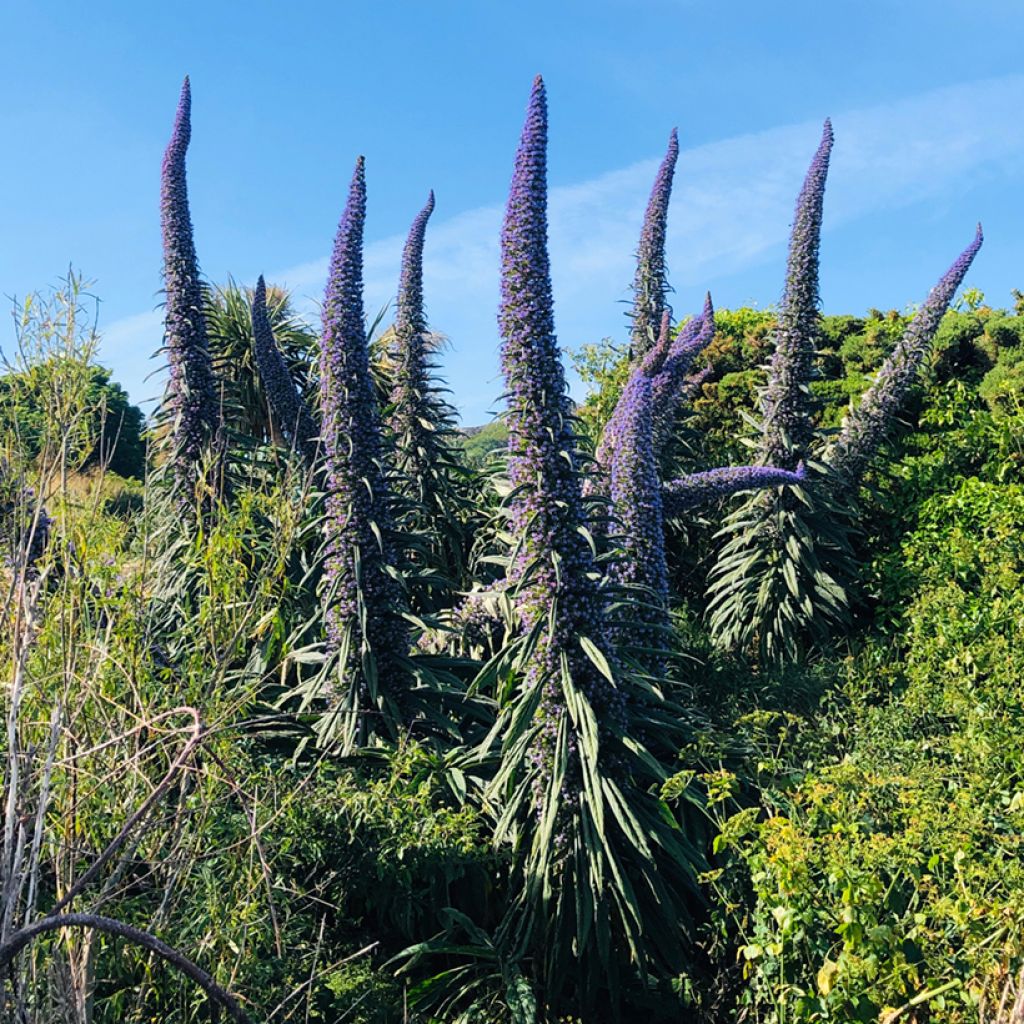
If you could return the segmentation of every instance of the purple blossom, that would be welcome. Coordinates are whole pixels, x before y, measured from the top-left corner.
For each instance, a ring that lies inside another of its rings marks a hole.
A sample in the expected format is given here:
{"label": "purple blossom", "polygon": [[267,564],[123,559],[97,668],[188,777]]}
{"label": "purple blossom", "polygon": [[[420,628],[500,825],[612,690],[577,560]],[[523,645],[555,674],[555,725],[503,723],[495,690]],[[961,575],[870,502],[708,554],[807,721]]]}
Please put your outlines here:
{"label": "purple blossom", "polygon": [[819,146],[808,171],[798,199],[790,240],[785,289],[775,335],[775,347],[768,371],[768,384],[762,398],[763,429],[760,453],[762,463],[791,469],[807,455],[814,433],[809,385],[820,325],[819,302],[819,249],[825,187],[833,138],[831,122],[826,119]]}
{"label": "purple blossom", "polygon": [[[408,633],[399,615],[402,602],[398,584],[385,568],[391,563],[389,496],[381,466],[381,426],[370,374],[363,311],[363,263],[362,250],[366,203],[364,160],[357,160],[346,206],[339,225],[330,264],[323,308],[323,332],[320,367],[323,446],[326,454],[327,538],[324,597],[328,639],[336,648],[347,635],[352,639],[349,670],[358,670],[362,648],[369,648],[381,666],[392,656],[408,653]],[[381,679],[385,688],[388,684],[386,673]]]}
{"label": "purple blossom", "polygon": [[[619,630],[619,642],[653,651],[664,645],[664,632],[668,625],[668,572],[665,551],[661,486],[654,446],[653,389],[651,380],[643,374],[633,374],[616,407],[619,421],[616,442],[611,461],[610,479],[611,495],[620,526],[621,557],[613,563],[609,576],[618,584],[644,590],[648,594],[639,598],[645,605],[626,609],[627,624]],[[664,661],[655,655],[641,654],[639,659],[652,674],[660,674]]]}
{"label": "purple blossom", "polygon": [[161,216],[164,256],[164,279],[166,299],[165,342],[169,365],[169,380],[165,397],[165,408],[171,417],[171,435],[176,486],[181,500],[192,501],[198,480],[198,467],[205,447],[217,437],[221,419],[202,306],[203,302],[188,201],[186,177],[186,154],[190,139],[190,83],[186,76],[182,89],[170,141],[164,154],[161,183]]}
{"label": "purple blossom", "polygon": [[251,308],[256,368],[278,427],[290,443],[303,454],[309,465],[313,465],[317,457],[319,431],[307,406],[295,385],[284,359],[275,341],[267,311],[265,282],[261,274],[254,291]]}
{"label": "purple blossom", "polygon": [[637,253],[637,267],[633,286],[634,298],[632,313],[632,353],[635,358],[642,358],[656,343],[658,326],[666,309],[666,296],[668,292],[665,257],[665,248],[668,211],[675,167],[679,151],[677,131],[673,129],[670,135],[667,151],[657,173],[647,206]]}
{"label": "purple blossom", "polygon": [[586,521],[581,497],[579,460],[559,348],[555,337],[547,241],[546,155],[547,115],[543,81],[536,77],[518,152],[501,237],[502,273],[499,323],[502,340],[502,365],[507,387],[511,522],[520,547],[508,571],[523,632],[543,624],[528,679],[544,686],[540,709],[541,738],[534,754],[544,776],[559,722],[567,714],[559,676],[562,657],[567,657],[571,674],[605,724],[621,724],[624,712],[618,691],[612,688],[581,649],[580,638],[587,638],[603,651],[610,649],[592,549],[580,529]]}
{"label": "purple blossom", "polygon": [[973,241],[958,257],[932,290],[907,327],[902,338],[885,361],[858,406],[849,413],[836,440],[826,455],[826,462],[838,471],[842,490],[855,488],[887,435],[916,381],[942,318],[983,242],[982,228],[979,224]]}
{"label": "purple blossom", "polygon": [[686,323],[674,341],[660,370],[653,378],[652,391],[655,453],[659,459],[663,456],[674,431],[678,414],[684,403],[686,378],[696,358],[713,341],[715,330],[714,309],[709,292],[706,297],[701,314]]}
{"label": "purple blossom", "polygon": [[800,485],[806,478],[806,468],[801,462],[795,471],[762,466],[726,467],[695,473],[665,484],[663,494],[665,516],[674,517],[741,491]]}
{"label": "purple blossom", "polygon": [[[701,314],[690,319],[681,329],[675,339],[671,339],[669,310],[664,312],[656,344],[633,369],[626,387],[604,429],[594,457],[602,469],[607,473],[622,429],[620,408],[631,381],[641,375],[651,381],[654,449],[656,457],[660,459],[672,434],[678,414],[686,400],[686,377],[695,359],[713,339],[715,329],[713,305],[708,294]],[[596,490],[596,482],[589,490]]]}

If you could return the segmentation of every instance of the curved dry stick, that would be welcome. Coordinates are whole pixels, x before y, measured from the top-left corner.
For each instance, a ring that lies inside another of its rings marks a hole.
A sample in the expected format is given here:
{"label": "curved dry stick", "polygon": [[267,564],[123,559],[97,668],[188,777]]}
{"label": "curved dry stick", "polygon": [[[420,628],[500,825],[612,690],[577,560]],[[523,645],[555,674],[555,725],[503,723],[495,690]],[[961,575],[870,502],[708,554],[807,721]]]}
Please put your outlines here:
{"label": "curved dry stick", "polygon": [[92,864],[50,910],[48,919],[56,915],[65,907],[92,881],[130,835],[135,826],[142,820],[170,786],[175,777],[204,738],[204,733],[198,710],[189,706],[183,706],[173,711],[189,715],[193,718],[192,734],[162,780],[125,823],[117,834]]}
{"label": "curved dry stick", "polygon": [[225,1008],[231,1018],[239,1024],[252,1024],[235,997],[217,984],[208,973],[175,949],[149,933],[111,918],[85,913],[68,913],[47,916],[17,931],[0,949],[0,968],[6,967],[19,952],[41,934],[67,927],[90,928],[131,941],[158,955],[187,976],[206,992],[210,998]]}

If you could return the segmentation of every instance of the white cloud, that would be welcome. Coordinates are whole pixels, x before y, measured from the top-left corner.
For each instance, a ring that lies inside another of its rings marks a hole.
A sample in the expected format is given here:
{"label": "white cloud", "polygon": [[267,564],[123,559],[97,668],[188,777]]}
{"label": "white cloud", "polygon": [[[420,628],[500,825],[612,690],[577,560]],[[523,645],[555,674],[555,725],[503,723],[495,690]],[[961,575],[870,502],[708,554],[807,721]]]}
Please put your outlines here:
{"label": "white cloud", "polygon": [[[836,135],[826,208],[826,231],[876,211],[931,199],[960,188],[979,170],[1019,164],[1024,153],[1024,135],[1012,128],[1024,103],[1024,74],[952,87],[834,117]],[[668,236],[668,259],[674,285],[681,296],[764,260],[784,245],[796,193],[819,136],[820,123],[800,123],[684,149],[679,158]],[[660,155],[578,184],[551,190],[549,214],[557,328],[563,346],[625,333],[624,307],[643,210]],[[453,340],[445,359],[445,371],[466,422],[481,422],[499,393],[497,322],[500,204],[433,221],[426,236],[425,287],[431,323]],[[371,241],[366,250],[366,307],[371,316],[392,297],[398,274],[402,238]],[[149,393],[136,384],[132,339],[142,335],[152,345],[154,313],[119,321],[106,330],[104,353],[134,394]],[[293,289],[311,310],[322,290],[328,260],[321,258],[269,276]]]}

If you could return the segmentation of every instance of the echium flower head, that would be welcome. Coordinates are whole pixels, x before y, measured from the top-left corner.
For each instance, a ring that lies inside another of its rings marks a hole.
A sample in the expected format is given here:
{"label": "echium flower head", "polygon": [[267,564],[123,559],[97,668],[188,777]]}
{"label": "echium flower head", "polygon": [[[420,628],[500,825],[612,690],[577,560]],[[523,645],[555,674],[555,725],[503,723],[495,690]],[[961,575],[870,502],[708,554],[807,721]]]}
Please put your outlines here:
{"label": "echium flower head", "polygon": [[401,598],[396,581],[385,571],[392,554],[388,540],[390,521],[389,498],[381,465],[381,426],[370,374],[363,311],[363,265],[362,248],[366,206],[364,162],[361,156],[357,161],[346,206],[340,222],[330,263],[323,309],[323,331],[320,367],[323,447],[326,455],[327,522],[327,549],[324,596],[328,639],[337,646],[346,634],[352,637],[352,670],[359,668],[359,643],[365,640],[379,662],[408,652],[408,638],[400,617]]}
{"label": "echium flower head", "polygon": [[907,327],[903,336],[883,364],[859,404],[846,418],[837,439],[827,453],[825,461],[839,473],[839,487],[844,491],[855,489],[893,424],[916,381],[942,318],[983,242],[982,228],[979,223],[974,239],[958,257],[932,290]]}
{"label": "echium flower head", "polygon": [[[624,715],[620,697],[580,649],[581,636],[607,651],[608,643],[592,551],[580,528],[585,522],[575,436],[559,348],[555,337],[547,240],[546,154],[547,115],[544,85],[539,75],[534,83],[515,166],[501,238],[502,272],[499,323],[502,340],[502,363],[508,399],[507,417],[512,529],[519,539],[519,552],[508,570],[523,631],[546,621],[530,671],[535,681],[545,681],[541,705],[542,735],[551,738],[559,720],[566,714],[558,674],[563,656],[567,658],[572,676],[587,694],[600,720]],[[543,762],[550,753],[543,739],[536,755]]]}
{"label": "echium flower head", "polygon": [[397,304],[397,329],[400,334],[422,334],[427,328],[423,296],[423,255],[426,226],[435,207],[435,197],[431,189],[426,203],[413,221],[404,247]]}
{"label": "echium flower head", "polygon": [[664,515],[671,517],[676,517],[741,491],[758,490],[786,486],[798,486],[806,480],[806,467],[800,462],[795,471],[791,471],[765,466],[724,467],[691,474],[665,484],[663,491]]}
{"label": "echium flower head", "polygon": [[831,122],[826,119],[820,143],[809,169],[797,201],[789,245],[786,281],[775,337],[775,347],[768,371],[768,383],[762,398],[762,435],[760,453],[762,463],[791,469],[807,455],[814,433],[809,387],[820,324],[819,301],[819,250],[825,188],[833,137]]}
{"label": "echium flower head", "polygon": [[293,381],[286,362],[274,338],[267,310],[265,279],[260,275],[252,297],[251,311],[255,361],[257,370],[277,425],[285,437],[303,456],[311,467],[316,461],[319,431],[307,406]]}
{"label": "echium flower head", "polygon": [[195,493],[199,463],[205,448],[216,438],[220,425],[220,412],[209,350],[207,331],[202,311],[203,302],[188,200],[186,177],[186,154],[190,139],[190,83],[186,76],[182,89],[170,141],[164,155],[161,180],[161,215],[166,303],[165,324],[165,342],[169,365],[169,380],[164,404],[172,420],[171,435],[175,480],[180,500],[190,500]]}
{"label": "echium flower head", "polygon": [[664,637],[668,624],[668,574],[665,550],[661,486],[654,447],[653,390],[651,380],[643,374],[633,374],[616,406],[619,420],[615,445],[611,456],[610,481],[611,495],[621,532],[621,556],[612,565],[610,576],[617,583],[647,591],[636,598],[641,605],[625,609],[626,622],[617,630],[619,642],[639,649],[638,658],[652,674],[660,674],[662,660],[650,652],[664,646]]}
{"label": "echium flower head", "polygon": [[[713,339],[715,328],[713,307],[708,293],[701,314],[686,322],[673,341],[671,335],[669,310],[664,311],[656,344],[631,371],[630,382],[639,375],[651,380],[654,452],[660,460],[675,423],[677,414],[687,399],[686,377],[695,359]],[[595,453],[596,460],[605,471],[609,469],[622,427],[620,409],[626,392],[625,388],[603,431]]]}
{"label": "echium flower head", "polygon": [[654,446],[656,455],[661,458],[673,433],[680,410],[685,403],[686,393],[685,384],[687,376],[697,356],[704,351],[714,338],[715,330],[714,310],[710,294],[708,292],[701,314],[688,321],[676,337],[660,370],[653,378],[652,392],[654,425]]}
{"label": "echium flower head", "polygon": [[634,297],[632,312],[632,353],[634,358],[642,358],[656,343],[658,327],[665,309],[668,290],[665,255],[667,220],[675,167],[679,151],[677,130],[672,129],[666,154],[658,170],[647,206],[637,253],[637,265],[633,287]]}
{"label": "echium flower head", "polygon": [[[421,448],[426,453],[433,445],[417,444],[416,437],[424,433],[423,421],[432,422],[431,397],[426,342],[427,325],[423,296],[423,253],[426,227],[435,205],[434,194],[431,190],[426,204],[414,220],[404,247],[397,302],[394,349],[397,361],[394,382],[390,397],[392,412],[390,425],[396,438],[400,438],[406,452],[412,459]],[[421,478],[431,467],[410,465],[406,469]]]}

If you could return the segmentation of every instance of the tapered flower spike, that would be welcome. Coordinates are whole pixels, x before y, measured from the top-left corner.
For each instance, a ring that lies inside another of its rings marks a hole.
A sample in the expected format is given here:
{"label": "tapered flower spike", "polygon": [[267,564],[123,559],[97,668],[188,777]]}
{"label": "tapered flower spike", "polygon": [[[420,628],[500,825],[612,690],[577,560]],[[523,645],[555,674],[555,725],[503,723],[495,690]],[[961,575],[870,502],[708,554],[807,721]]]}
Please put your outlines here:
{"label": "tapered flower spike", "polygon": [[[364,160],[358,158],[332,253],[323,310],[323,333],[320,368],[321,380],[322,436],[327,468],[327,548],[324,595],[328,640],[337,648],[347,636],[351,642],[349,672],[361,672],[360,645],[370,648],[380,668],[394,655],[403,656],[408,652],[408,637],[399,614],[402,602],[396,581],[385,571],[392,558],[388,537],[390,522],[389,498],[381,466],[381,426],[371,380],[363,313],[363,263],[362,250],[366,203]],[[381,688],[388,689],[390,672],[381,672]]]}
{"label": "tapered flower spike", "polygon": [[191,104],[190,83],[185,77],[170,140],[164,155],[161,180],[161,221],[163,241],[165,296],[165,339],[169,368],[165,405],[171,417],[172,462],[179,501],[194,501],[200,463],[205,449],[218,436],[221,418],[202,307],[203,303],[187,193],[186,156],[191,134],[190,117]]}
{"label": "tapered flower spike", "polygon": [[634,374],[624,390],[617,407],[619,421],[615,448],[611,459],[610,490],[620,528],[621,556],[611,565],[610,576],[614,582],[646,592],[638,597],[641,606],[627,608],[623,613],[627,620],[617,630],[618,643],[638,649],[638,659],[652,675],[661,675],[665,663],[655,652],[664,645],[668,621],[669,584],[665,550],[661,487],[654,445],[653,390],[651,380],[643,374]]}
{"label": "tapered flower spike", "polygon": [[798,199],[790,238],[786,282],[775,338],[775,349],[768,369],[768,384],[762,399],[763,431],[760,448],[760,462],[790,469],[806,457],[814,435],[809,387],[820,324],[819,301],[819,250],[825,188],[833,137],[831,122],[826,119],[820,143],[807,174]]}
{"label": "tapered flower spike", "polygon": [[541,780],[549,776],[558,723],[567,715],[560,675],[564,658],[575,683],[586,693],[601,722],[625,721],[621,694],[607,682],[581,648],[581,637],[607,652],[609,645],[592,550],[580,529],[585,523],[575,438],[559,349],[555,338],[547,238],[546,156],[547,116],[544,84],[539,76],[534,83],[515,166],[501,238],[502,272],[499,322],[502,339],[502,363],[508,398],[507,417],[512,530],[520,539],[518,552],[508,571],[523,632],[540,625],[541,632],[529,671],[529,679],[544,686],[538,717],[542,727],[535,755]]}
{"label": "tapered flower spike", "polygon": [[252,297],[251,311],[253,330],[254,352],[256,367],[275,420],[284,437],[301,453],[311,467],[317,458],[319,431],[307,406],[294,383],[284,358],[274,338],[267,310],[265,279],[260,275]]}
{"label": "tapered flower spike", "polygon": [[654,377],[652,391],[654,423],[654,445],[656,455],[661,459],[674,431],[678,414],[684,403],[686,378],[696,358],[713,340],[715,332],[714,310],[710,294],[708,292],[701,314],[688,321],[675,340],[659,373]]}
{"label": "tapered flower spike", "polygon": [[659,325],[666,307],[666,297],[669,290],[666,273],[665,250],[668,211],[675,167],[679,151],[677,130],[673,129],[670,135],[667,151],[657,173],[647,206],[637,253],[637,267],[633,286],[634,298],[631,316],[632,320],[631,341],[633,358],[643,358],[656,343]]}
{"label": "tapered flower spike", "polygon": [[421,334],[427,329],[423,298],[423,252],[426,227],[435,207],[435,196],[431,189],[425,205],[412,223],[403,253],[402,267],[397,306],[397,327],[400,333]]}
{"label": "tapered flower spike", "polygon": [[827,453],[825,461],[837,471],[839,486],[844,491],[856,488],[892,426],[919,374],[941,320],[983,242],[982,228],[979,223],[974,240],[958,257],[932,290],[905,330],[903,337],[883,364],[859,404],[846,418],[836,440]]}
{"label": "tapered flower spike", "polygon": [[795,471],[791,471],[762,466],[726,467],[695,473],[665,484],[663,490],[664,515],[674,518],[741,491],[759,490],[784,486],[799,486],[806,478],[806,468],[801,462]]}
{"label": "tapered flower spike", "polygon": [[392,409],[390,427],[395,437],[402,440],[402,460],[412,460],[404,468],[414,480],[423,480],[429,473],[433,443],[421,444],[422,436],[427,429],[423,424],[434,421],[426,344],[427,324],[423,299],[423,252],[426,227],[435,205],[434,194],[431,190],[426,204],[413,221],[404,249],[398,294],[394,349],[397,363],[390,401]]}
{"label": "tapered flower spike", "polygon": [[[688,320],[675,339],[671,339],[670,312],[666,310],[663,314],[657,343],[632,371],[630,379],[641,375],[652,381],[652,410],[655,454],[660,459],[671,436],[678,412],[686,402],[686,377],[695,359],[713,340],[715,328],[713,307],[710,294],[708,294],[701,314]],[[605,471],[609,470],[621,427],[620,406],[623,400],[622,395],[606,425],[595,453],[596,460]]]}

